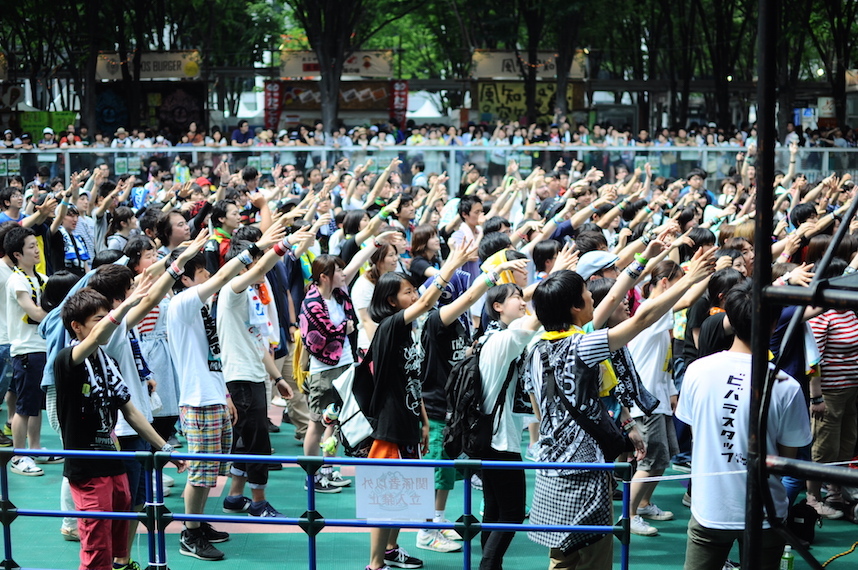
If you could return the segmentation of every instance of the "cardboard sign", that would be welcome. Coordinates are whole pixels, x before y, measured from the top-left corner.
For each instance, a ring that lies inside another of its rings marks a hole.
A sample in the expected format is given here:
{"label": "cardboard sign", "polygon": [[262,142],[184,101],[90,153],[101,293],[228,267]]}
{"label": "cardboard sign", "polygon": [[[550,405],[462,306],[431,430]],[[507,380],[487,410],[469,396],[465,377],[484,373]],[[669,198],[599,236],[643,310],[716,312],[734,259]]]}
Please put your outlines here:
{"label": "cardboard sign", "polygon": [[430,467],[370,466],[357,466],[356,471],[356,517],[360,519],[379,520],[422,521],[434,517],[434,469]]}

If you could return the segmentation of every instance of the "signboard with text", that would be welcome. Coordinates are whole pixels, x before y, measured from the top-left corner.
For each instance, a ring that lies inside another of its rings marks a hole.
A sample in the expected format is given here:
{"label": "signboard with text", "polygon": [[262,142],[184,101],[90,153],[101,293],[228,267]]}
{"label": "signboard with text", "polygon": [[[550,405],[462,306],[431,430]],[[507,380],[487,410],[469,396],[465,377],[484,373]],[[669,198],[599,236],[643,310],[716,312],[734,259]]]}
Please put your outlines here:
{"label": "signboard with text", "polygon": [[408,82],[405,80],[393,80],[391,83],[390,112],[390,119],[397,121],[399,125],[404,126],[406,122],[406,118],[408,98]]}
{"label": "signboard with text", "polygon": [[[343,68],[342,75],[354,75],[368,77],[377,77],[388,78],[393,76],[393,52],[389,50],[381,51],[356,51],[346,61]],[[280,77],[317,77],[321,74],[319,61],[314,51],[299,51],[283,50],[280,55]]]}
{"label": "signboard with text", "polygon": [[[200,77],[200,59],[199,52],[195,50],[189,51],[153,52],[142,53],[141,60],[140,79],[195,79]],[[131,54],[126,61],[122,61],[117,53],[104,52],[99,54],[96,70],[96,79],[101,81],[122,80],[122,65],[133,66]]]}
{"label": "signboard with text", "polygon": [[356,517],[360,519],[377,520],[420,521],[431,520],[434,515],[434,469],[430,467],[357,466],[355,471],[356,495]]}
{"label": "signboard with text", "polygon": [[[340,83],[339,104],[339,109],[348,111],[361,110],[389,111],[390,107],[389,99],[390,95],[390,81],[349,81]],[[320,110],[321,94],[318,82],[312,81],[268,81],[265,88],[266,98],[266,112],[269,103],[274,104],[279,97],[282,111],[305,110]],[[279,88],[275,90],[273,83],[278,84]]]}
{"label": "signboard with text", "polygon": [[[472,77],[479,79],[502,79],[506,78],[515,79],[522,77],[521,70],[536,67],[538,79],[555,79],[557,75],[556,54],[552,52],[538,52],[537,62],[529,62],[525,52],[504,51],[476,50],[472,58]],[[570,79],[584,79],[586,75],[586,55],[579,49],[574,56],[569,75]]]}
{"label": "signboard with text", "polygon": [[[526,114],[527,110],[526,106],[525,87],[523,82],[479,82],[478,87],[478,94],[477,107],[481,115],[480,120],[490,122],[496,120],[511,121],[518,120]],[[552,82],[538,82],[536,92],[537,114],[538,122],[549,123],[553,120],[556,88],[556,84]],[[577,101],[583,97],[583,89],[571,83],[567,85],[566,97],[569,110],[583,106],[583,100]]]}

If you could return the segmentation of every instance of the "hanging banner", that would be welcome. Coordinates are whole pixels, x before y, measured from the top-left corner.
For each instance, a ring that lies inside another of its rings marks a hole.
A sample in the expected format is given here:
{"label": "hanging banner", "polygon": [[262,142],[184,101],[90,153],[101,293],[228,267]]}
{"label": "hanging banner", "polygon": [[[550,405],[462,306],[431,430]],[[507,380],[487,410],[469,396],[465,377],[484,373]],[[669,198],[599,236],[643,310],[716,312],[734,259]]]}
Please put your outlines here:
{"label": "hanging banner", "polygon": [[[389,111],[390,84],[386,81],[344,81],[340,83],[339,102],[340,110],[352,111],[357,110],[372,110]],[[321,95],[318,82],[312,81],[279,81],[280,91],[281,111],[306,110],[319,110],[321,102]]]}
{"label": "hanging banner", "polygon": [[0,51],[0,81],[4,81],[8,80],[8,62],[5,54]]}
{"label": "hanging banner", "polygon": [[[499,79],[521,79],[522,62],[525,69],[532,66],[537,69],[537,79],[555,79],[557,75],[556,53],[552,52],[538,52],[537,62],[529,63],[524,52],[507,51],[475,50],[472,59],[472,77],[479,79],[486,79],[490,78]],[[582,50],[577,50],[572,62],[569,77],[573,79],[584,79],[586,75],[586,56]]]}
{"label": "hanging banner", "polygon": [[404,126],[406,122],[406,117],[408,98],[408,82],[405,80],[393,80],[390,84],[391,93],[390,102],[390,119],[397,121],[400,126]]}
{"label": "hanging banner", "polygon": [[[356,51],[346,61],[343,68],[342,75],[354,75],[368,77],[379,77],[388,78],[393,76],[393,53],[390,49],[385,51]],[[284,78],[289,77],[320,77],[320,64],[314,51],[301,51],[283,50],[280,56],[280,76]]]}
{"label": "hanging banner", "polygon": [[[527,112],[525,92],[525,86],[523,82],[479,82],[478,87],[478,96],[477,107],[481,115],[479,120],[491,123],[496,120],[511,121],[520,120]],[[536,92],[536,100],[537,122],[552,123],[555,103],[556,84],[548,82],[538,82]],[[583,107],[583,90],[570,83],[567,87],[566,97],[569,110]]]}
{"label": "hanging banner", "polygon": [[[195,79],[200,77],[200,56],[197,50],[189,51],[153,52],[142,53],[141,60],[140,79]],[[133,55],[129,54],[127,61],[121,61],[117,53],[104,52],[99,54],[96,70],[96,80],[103,81],[118,80],[122,78],[121,65],[132,65]]]}
{"label": "hanging banner", "polygon": [[283,91],[281,83],[277,81],[266,81],[264,91],[264,120],[265,128],[278,131],[282,109],[282,93]]}

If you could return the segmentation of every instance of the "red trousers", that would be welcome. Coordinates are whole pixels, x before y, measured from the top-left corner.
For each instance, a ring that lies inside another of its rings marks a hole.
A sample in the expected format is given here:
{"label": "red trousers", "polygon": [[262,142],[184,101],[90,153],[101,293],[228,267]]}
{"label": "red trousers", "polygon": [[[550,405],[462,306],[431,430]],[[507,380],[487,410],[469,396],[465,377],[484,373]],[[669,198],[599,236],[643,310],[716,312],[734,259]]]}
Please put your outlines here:
{"label": "red trousers", "polygon": [[[112,570],[113,557],[128,557],[128,538],[129,520],[93,519],[81,518],[77,524],[81,541],[80,570]],[[86,480],[69,482],[76,509],[81,511],[130,512],[131,502],[127,475],[99,477]]]}

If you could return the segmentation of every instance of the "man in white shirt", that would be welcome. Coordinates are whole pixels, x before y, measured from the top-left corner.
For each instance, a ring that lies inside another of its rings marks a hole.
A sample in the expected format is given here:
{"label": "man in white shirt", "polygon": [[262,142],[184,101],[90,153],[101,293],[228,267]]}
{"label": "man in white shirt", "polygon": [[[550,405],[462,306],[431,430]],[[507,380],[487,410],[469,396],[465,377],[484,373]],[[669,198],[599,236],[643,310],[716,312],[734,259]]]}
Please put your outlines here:
{"label": "man in white shirt", "polygon": [[[751,326],[753,307],[750,280],[731,289],[726,295],[724,305],[729,321],[735,332],[735,340],[729,350],[698,359],[688,367],[683,382],[683,389],[674,415],[691,426],[695,436],[695,460],[692,464],[692,477],[696,477],[691,507],[692,517],[688,524],[685,570],[721,570],[735,540],[742,541],[744,528],[748,425],[751,393]],[[797,449],[811,442],[809,412],[799,383],[781,371],[773,387],[767,426],[767,437],[761,454],[774,453],[786,457],[795,457]],[[764,521],[762,570],[777,570],[785,541]],[[788,501],[785,488],[777,477],[769,477],[768,482],[778,517],[783,519],[787,515]],[[715,477],[699,477],[703,474],[733,472]]]}

